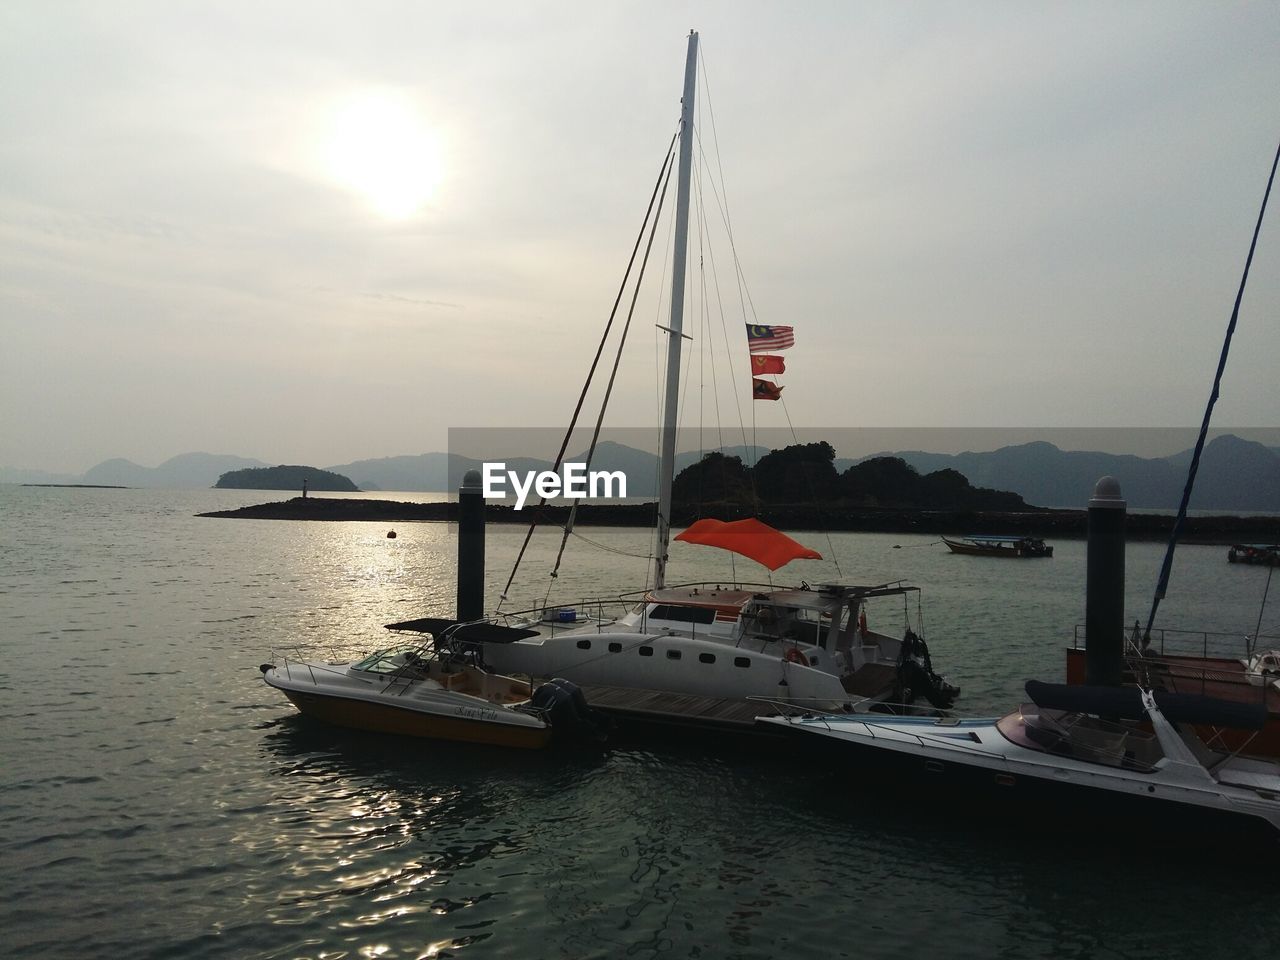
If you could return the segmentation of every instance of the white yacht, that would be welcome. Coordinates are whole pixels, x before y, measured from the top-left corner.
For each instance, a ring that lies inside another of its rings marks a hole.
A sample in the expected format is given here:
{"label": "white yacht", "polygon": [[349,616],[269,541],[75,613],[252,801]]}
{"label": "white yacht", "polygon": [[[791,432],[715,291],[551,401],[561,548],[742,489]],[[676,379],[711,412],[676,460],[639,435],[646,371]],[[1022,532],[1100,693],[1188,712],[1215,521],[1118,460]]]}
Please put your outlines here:
{"label": "white yacht", "polygon": [[869,628],[868,602],[881,599],[881,615],[888,619],[888,603],[899,605],[920,588],[900,583],[869,586],[828,583],[797,589],[691,584],[652,590],[615,618],[581,618],[578,608],[553,609],[540,616],[512,615],[507,624],[534,634],[511,642],[484,644],[485,664],[507,674],[561,677],[580,685],[637,688],[716,699],[770,698],[836,709],[866,707],[873,703],[910,704],[921,698],[938,708],[949,708],[960,691],[933,672],[926,644],[908,627],[901,638]]}
{"label": "white yacht", "polygon": [[598,738],[604,729],[591,716],[579,691],[557,679],[534,688],[529,682],[494,673],[479,666],[467,650],[470,643],[524,634],[485,624],[460,626],[453,621],[420,621],[431,626],[434,642],[399,643],[377,651],[354,663],[284,658],[260,666],[266,684],[284,693],[303,715],[338,726],[380,733],[535,749],[549,745],[553,732]]}
{"label": "white yacht", "polygon": [[[947,796],[945,816],[976,812],[1004,820],[1020,818],[1054,831],[1118,831],[1151,839],[1154,825],[1175,828],[1168,841],[1179,846],[1202,842],[1221,845],[1226,837],[1265,841],[1272,850],[1280,837],[1280,763],[1242,756],[1201,740],[1192,726],[1259,730],[1267,715],[1262,705],[1127,688],[1071,686],[1028,681],[1025,688],[1031,701],[1003,718],[966,720],[807,714],[760,717],[759,723],[832,756],[842,756],[859,775],[881,774],[877,782],[898,787],[917,798]],[[1260,853],[1259,847],[1237,847],[1246,856]]]}

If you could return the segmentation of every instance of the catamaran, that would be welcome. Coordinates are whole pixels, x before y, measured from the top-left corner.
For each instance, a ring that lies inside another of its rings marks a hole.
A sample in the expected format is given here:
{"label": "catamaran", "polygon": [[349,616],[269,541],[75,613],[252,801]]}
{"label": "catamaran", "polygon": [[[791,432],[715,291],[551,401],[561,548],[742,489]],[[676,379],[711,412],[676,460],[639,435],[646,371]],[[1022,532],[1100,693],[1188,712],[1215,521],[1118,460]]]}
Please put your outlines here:
{"label": "catamaran", "polygon": [[[480,652],[489,667],[510,674],[563,678],[585,686],[593,705],[602,689],[639,691],[705,699],[701,717],[721,717],[736,710],[748,727],[757,711],[746,699],[764,696],[845,709],[927,700],[932,709],[949,707],[960,690],[934,672],[920,619],[910,624],[910,600],[918,602],[919,588],[902,581],[855,583],[839,580],[778,588],[771,584],[729,583],[667,583],[681,364],[699,35],[689,33],[679,128],[669,320],[659,328],[668,336],[652,584],[646,589],[568,609],[547,603],[535,610],[495,615],[490,621],[533,634],[484,645]],[[739,521],[709,531],[705,525],[720,522],[705,519],[674,539],[722,547],[758,560],[772,571],[793,560],[821,557],[757,520]],[[906,610],[902,633],[886,631],[890,603]]]}

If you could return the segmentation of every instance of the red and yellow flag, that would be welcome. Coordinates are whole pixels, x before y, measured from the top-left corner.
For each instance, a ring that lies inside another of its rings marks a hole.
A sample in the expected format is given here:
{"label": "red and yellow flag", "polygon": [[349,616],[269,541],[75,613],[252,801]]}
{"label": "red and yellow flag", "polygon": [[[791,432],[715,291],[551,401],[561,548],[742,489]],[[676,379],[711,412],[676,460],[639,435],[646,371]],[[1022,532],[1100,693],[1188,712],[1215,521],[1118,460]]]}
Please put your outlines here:
{"label": "red and yellow flag", "polygon": [[780,356],[762,355],[757,354],[750,357],[753,375],[780,374],[785,373],[785,365],[784,358]]}

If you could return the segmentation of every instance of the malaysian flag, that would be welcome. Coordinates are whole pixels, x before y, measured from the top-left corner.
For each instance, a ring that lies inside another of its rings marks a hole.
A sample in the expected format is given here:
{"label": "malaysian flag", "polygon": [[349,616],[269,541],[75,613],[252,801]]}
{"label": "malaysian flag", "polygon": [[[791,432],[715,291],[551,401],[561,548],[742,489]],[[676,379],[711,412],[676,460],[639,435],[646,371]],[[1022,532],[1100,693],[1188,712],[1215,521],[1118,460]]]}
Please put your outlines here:
{"label": "malaysian flag", "polygon": [[777,350],[784,350],[794,345],[794,337],[793,328],[789,326],[774,326],[746,324],[749,353],[762,353]]}

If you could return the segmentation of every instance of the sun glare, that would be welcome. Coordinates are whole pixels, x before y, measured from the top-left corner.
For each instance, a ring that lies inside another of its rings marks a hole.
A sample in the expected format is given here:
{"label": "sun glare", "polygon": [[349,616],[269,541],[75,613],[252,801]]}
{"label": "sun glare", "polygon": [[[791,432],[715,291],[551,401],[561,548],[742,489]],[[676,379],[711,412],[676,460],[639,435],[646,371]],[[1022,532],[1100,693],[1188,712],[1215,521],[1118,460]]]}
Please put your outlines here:
{"label": "sun glare", "polygon": [[342,185],[364,196],[381,215],[395,220],[413,217],[432,198],[443,176],[438,138],[424,122],[412,103],[403,96],[382,92],[371,92],[347,98],[336,104],[331,116],[325,149],[326,163],[330,175]]}

